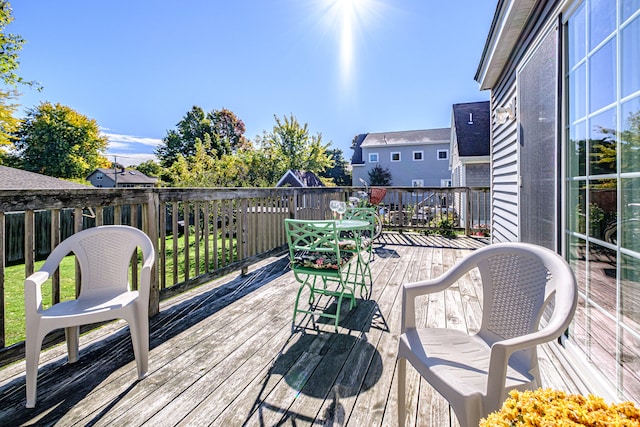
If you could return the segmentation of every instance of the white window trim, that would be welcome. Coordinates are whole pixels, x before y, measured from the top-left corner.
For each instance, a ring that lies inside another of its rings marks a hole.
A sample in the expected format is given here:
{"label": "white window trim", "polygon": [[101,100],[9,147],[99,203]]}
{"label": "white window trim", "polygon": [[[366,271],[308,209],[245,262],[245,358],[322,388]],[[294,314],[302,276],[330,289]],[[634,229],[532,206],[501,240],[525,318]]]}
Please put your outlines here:
{"label": "white window trim", "polygon": [[[400,162],[401,160],[401,153],[399,152],[391,152],[390,155],[390,161],[393,162]],[[398,159],[396,160],[393,158],[396,153],[398,155]]]}
{"label": "white window trim", "polygon": [[[449,150],[445,149],[441,150],[437,150],[437,160],[448,160],[449,158]],[[440,153],[444,153],[447,155],[444,157],[440,157]]]}
{"label": "white window trim", "polygon": [[[379,154],[377,153],[368,153],[369,163],[378,163],[379,161]],[[375,156],[376,158],[376,160],[372,160],[372,156]]]}
{"label": "white window trim", "polygon": [[412,182],[412,187],[424,187],[424,180],[422,179],[413,179]]}
{"label": "white window trim", "polygon": [[[422,150],[418,151],[413,151],[412,157],[413,155],[413,161],[424,161],[424,151]],[[416,159],[416,154],[419,153],[421,154],[420,159]]]}

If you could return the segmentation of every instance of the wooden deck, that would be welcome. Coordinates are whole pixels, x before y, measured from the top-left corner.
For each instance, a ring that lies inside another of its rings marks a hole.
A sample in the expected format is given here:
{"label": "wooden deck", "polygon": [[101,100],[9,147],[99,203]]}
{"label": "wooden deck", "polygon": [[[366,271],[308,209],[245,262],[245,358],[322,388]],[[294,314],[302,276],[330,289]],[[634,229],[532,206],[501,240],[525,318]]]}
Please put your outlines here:
{"label": "wooden deck", "polygon": [[[159,315],[151,320],[150,373],[145,379],[138,382],[128,330],[121,321],[81,337],[80,361],[67,365],[65,346],[59,346],[42,353],[38,378],[38,401],[35,409],[25,409],[24,360],[0,371],[0,425],[182,426],[268,426],[279,425],[392,426],[397,424],[395,361],[400,323],[401,283],[438,276],[470,251],[484,245],[483,241],[470,238],[447,239],[406,234],[387,233],[378,244],[372,266],[374,284],[370,300],[358,300],[358,306],[347,314],[345,305],[339,333],[325,320],[298,319],[302,329],[292,333],[291,317],[297,285],[284,256],[266,259],[243,276],[231,275],[164,302]],[[477,327],[480,308],[475,277],[469,274],[456,288],[423,300],[422,322],[471,330]],[[410,425],[437,426],[458,425],[445,401],[409,368],[408,383]],[[555,343],[540,352],[544,384],[573,392],[582,390],[555,359]]]}

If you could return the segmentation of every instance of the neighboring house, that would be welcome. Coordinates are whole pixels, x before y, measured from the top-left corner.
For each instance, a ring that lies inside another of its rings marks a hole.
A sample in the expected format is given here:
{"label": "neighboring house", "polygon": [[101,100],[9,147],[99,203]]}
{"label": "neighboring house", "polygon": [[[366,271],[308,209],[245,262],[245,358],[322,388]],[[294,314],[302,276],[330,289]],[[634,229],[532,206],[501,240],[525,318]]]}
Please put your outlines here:
{"label": "neighboring house", "polygon": [[454,104],[452,110],[452,117],[450,162],[452,187],[462,187],[467,186],[472,187],[489,186],[490,182],[490,105],[489,101],[479,102]]}
{"label": "neighboring house", "polygon": [[324,187],[324,185],[318,176],[312,172],[297,170],[288,170],[277,183],[275,187]]}
{"label": "neighboring house", "polygon": [[[453,187],[489,187],[490,183],[490,101],[454,104],[452,108],[452,119],[450,161],[451,178]],[[490,219],[487,214],[489,212],[490,198],[489,193],[473,193],[470,212],[474,212],[472,227],[486,226]],[[468,203],[464,196],[455,205],[463,206]],[[464,213],[461,213],[461,221],[465,221]],[[466,208],[463,212],[467,212]]]}
{"label": "neighboring house", "polygon": [[449,157],[451,128],[435,129],[362,134],[357,137],[352,160],[353,184],[359,186],[359,179],[370,181],[369,173],[375,166],[381,166],[391,172],[393,186],[415,186],[440,187],[451,186],[451,174],[449,170]]}
{"label": "neighboring house", "polygon": [[89,175],[87,179],[94,187],[105,188],[113,188],[154,187],[157,183],[157,178],[149,177],[142,173],[136,170],[122,168],[118,169],[98,168]]}
{"label": "neighboring house", "polygon": [[0,166],[0,190],[52,190],[75,189],[89,189],[89,186],[44,175],[19,169],[4,166]]}
{"label": "neighboring house", "polygon": [[[546,246],[562,254],[573,268],[579,283],[579,305],[565,344],[575,363],[586,362],[591,380],[599,378],[614,390],[617,398],[640,402],[640,164],[638,145],[640,134],[640,1],[565,0],[561,1],[523,0],[499,0],[498,4],[475,78],[483,90],[490,90],[493,120],[491,134],[492,241],[527,241]],[[603,395],[606,386],[597,390]]]}

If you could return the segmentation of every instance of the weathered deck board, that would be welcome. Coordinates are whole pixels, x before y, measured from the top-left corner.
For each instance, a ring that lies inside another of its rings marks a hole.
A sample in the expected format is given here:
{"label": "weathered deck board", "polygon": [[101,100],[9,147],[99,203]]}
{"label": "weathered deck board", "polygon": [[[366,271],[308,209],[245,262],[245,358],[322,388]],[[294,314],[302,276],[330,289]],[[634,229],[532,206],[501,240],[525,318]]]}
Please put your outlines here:
{"label": "weathered deck board", "polygon": [[[65,425],[190,426],[195,425],[234,426],[309,425],[392,426],[397,424],[396,353],[401,311],[401,285],[406,282],[429,279],[440,275],[471,250],[485,244],[475,239],[445,239],[441,237],[388,233],[377,247],[372,267],[373,285],[370,300],[359,299],[357,307],[350,311],[345,303],[338,333],[334,331],[330,320],[299,316],[297,328],[292,332],[291,316],[297,285],[284,257],[276,257],[263,261],[246,276],[228,276],[163,302],[160,314],[151,320],[150,371],[148,377],[138,382],[128,330],[122,322],[110,324],[81,338],[81,358],[76,364],[67,365],[64,345],[43,352],[40,365],[37,408],[30,410],[24,408],[24,361],[0,370],[0,425]],[[478,291],[477,274],[471,273],[464,277],[457,286],[445,292],[420,298],[416,307],[419,322],[426,325],[455,327],[472,331],[477,330],[482,295]],[[445,401],[409,367],[407,378],[408,425],[459,425]],[[539,353],[545,384],[571,391],[582,391],[582,386],[571,379],[572,372],[558,365],[554,352],[544,350]],[[335,310],[335,304],[328,298],[324,301],[327,310]]]}

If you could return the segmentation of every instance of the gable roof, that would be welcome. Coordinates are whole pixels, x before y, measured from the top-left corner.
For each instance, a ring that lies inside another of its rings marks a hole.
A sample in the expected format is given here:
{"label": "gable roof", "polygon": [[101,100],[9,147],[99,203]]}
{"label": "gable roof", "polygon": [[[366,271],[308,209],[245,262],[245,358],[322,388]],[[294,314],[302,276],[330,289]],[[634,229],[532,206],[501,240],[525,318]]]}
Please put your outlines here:
{"label": "gable roof", "polygon": [[496,9],[477,70],[474,78],[480,85],[480,90],[492,89],[496,83],[509,60],[513,49],[519,41],[520,36],[532,15],[535,4],[545,3],[537,0],[499,0]]}
{"label": "gable roof", "polygon": [[45,175],[5,166],[0,166],[0,190],[36,190],[45,189],[89,189],[93,187],[52,177]]}
{"label": "gable roof", "polygon": [[362,146],[361,148],[362,143],[368,134],[358,134],[355,139],[355,145],[351,148],[353,148],[354,152],[352,156],[351,164],[364,164],[364,161],[362,155]]}
{"label": "gable roof", "polygon": [[462,103],[453,105],[453,118],[459,157],[475,156],[489,156],[490,152],[490,101],[482,101],[484,102]]}
{"label": "gable roof", "polygon": [[279,187],[288,184],[292,186],[307,187],[324,187],[324,185],[318,176],[313,173],[313,172],[297,170],[288,170],[278,182],[275,187]]}
{"label": "gable roof", "polygon": [[115,182],[114,178],[117,173],[117,181],[119,185],[125,184],[129,184],[133,185],[138,184],[150,184],[155,185],[157,181],[157,178],[148,177],[143,173],[133,169],[119,169],[115,170],[110,168],[98,168],[90,174],[87,178],[88,179],[97,172],[101,172],[106,177]]}
{"label": "gable roof", "polygon": [[417,145],[443,143],[449,143],[451,136],[451,128],[436,128],[438,129],[400,131],[377,133],[368,133],[361,144],[362,147],[377,147],[407,145]]}

